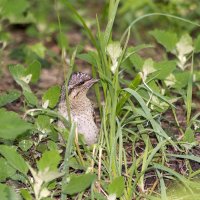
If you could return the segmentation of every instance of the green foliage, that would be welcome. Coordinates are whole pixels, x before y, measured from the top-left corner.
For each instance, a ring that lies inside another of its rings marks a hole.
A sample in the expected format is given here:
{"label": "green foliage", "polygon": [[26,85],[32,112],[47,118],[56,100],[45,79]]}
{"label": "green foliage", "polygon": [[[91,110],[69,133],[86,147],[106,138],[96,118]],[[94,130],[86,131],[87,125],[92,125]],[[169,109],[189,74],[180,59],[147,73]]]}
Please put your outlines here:
{"label": "green foliage", "polygon": [[183,140],[183,141],[187,143],[191,143],[195,142],[195,139],[194,132],[191,128],[187,128],[184,135]]}
{"label": "green foliage", "polygon": [[169,32],[161,30],[155,30],[150,32],[155,38],[158,42],[159,43],[165,47],[168,52],[173,51],[175,47],[177,42],[178,42],[177,34],[172,32]]}
{"label": "green foliage", "polygon": [[15,90],[11,90],[7,92],[5,92],[0,94],[0,107],[5,106],[5,105],[14,101],[18,99],[21,95],[21,93],[19,91]]}
{"label": "green foliage", "polygon": [[64,193],[72,195],[78,193],[79,193],[85,190],[89,187],[90,187],[93,182],[95,181],[96,177],[96,175],[94,174],[85,174],[83,175],[74,175],[70,176],[69,181],[70,182],[65,185],[64,185],[63,189],[63,193]]}
{"label": "green foliage", "polygon": [[44,93],[42,99],[44,105],[46,101],[47,102],[47,106],[51,108],[54,108],[57,104],[59,100],[60,94],[60,86],[53,86],[50,88]]}
{"label": "green foliage", "polygon": [[37,43],[33,45],[31,45],[29,46],[30,50],[39,56],[39,57],[44,58],[45,57],[45,53],[46,49],[42,43]]}
{"label": "green foliage", "polygon": [[108,189],[109,194],[115,194],[117,198],[121,197],[123,195],[125,186],[124,178],[121,176],[116,178],[109,184]]}
{"label": "green foliage", "polygon": [[4,157],[7,161],[13,168],[26,175],[28,171],[28,167],[25,161],[22,156],[18,153],[17,153],[15,148],[8,146],[4,145],[0,145],[0,154],[4,156]]}
{"label": "green foliage", "polygon": [[0,181],[2,182],[6,180],[7,178],[11,178],[12,176],[16,174],[16,170],[12,167],[11,166],[6,159],[5,159],[1,157],[0,160]]}
{"label": "green foliage", "polygon": [[31,140],[21,140],[19,143],[19,147],[20,147],[22,151],[27,151],[32,147],[33,143]]}
{"label": "green foliage", "polygon": [[[15,1],[9,0],[1,0],[0,3],[1,9],[2,7],[0,15],[4,18],[2,19],[9,19],[11,23],[12,22],[16,23],[21,21],[25,22],[27,20],[24,15],[24,13],[28,8],[30,5],[28,1],[26,0],[13,0]],[[18,5],[16,8],[16,4]]]}
{"label": "green foliage", "polygon": [[9,112],[4,109],[0,109],[0,117],[1,115],[0,122],[0,138],[4,139],[13,140],[17,137],[25,133],[33,128],[31,124],[21,119],[19,115],[17,113],[13,112]]}
{"label": "green foliage", "polygon": [[38,170],[43,171],[45,171],[47,169],[50,171],[57,171],[57,167],[61,159],[61,158],[57,150],[51,150],[49,151],[45,151],[42,156],[40,160],[37,163]]}
{"label": "green foliage", "polygon": [[23,93],[28,103],[35,106],[39,103],[38,102],[37,97],[33,94],[28,84],[31,80],[32,78],[32,76],[34,81],[39,78],[37,77],[39,74],[37,68],[36,69],[36,73],[35,71],[31,73],[31,66],[28,68],[27,69],[25,68],[21,65],[13,65],[9,66],[10,73],[11,73],[15,81],[22,87]]}
{"label": "green foliage", "polygon": [[33,83],[37,83],[38,80],[40,76],[41,66],[40,62],[39,62],[36,60],[32,62],[28,67],[25,73],[27,75],[31,74],[31,82]]}
{"label": "green foliage", "polygon": [[7,186],[6,184],[1,184],[0,182],[0,189],[1,199],[4,200],[11,200],[9,199],[17,200],[21,200],[21,199],[17,193],[12,188]]}
{"label": "green foliage", "polygon": [[[0,109],[0,182],[4,183],[11,180],[13,184],[17,186],[18,196],[11,187],[4,184],[0,184],[1,199],[20,199],[20,195],[26,200],[36,199],[37,200],[59,198],[63,200],[70,198],[75,199],[157,199],[165,199],[169,198],[167,181],[171,183],[174,179],[182,184],[184,189],[192,193],[195,187],[199,187],[199,183],[193,183],[192,178],[200,174],[200,170],[194,171],[192,163],[200,163],[199,157],[195,155],[193,149],[198,144],[196,134],[199,130],[199,114],[196,109],[198,105],[193,99],[197,100],[197,94],[193,95],[199,86],[200,77],[199,68],[200,36],[194,37],[196,25],[192,22],[170,14],[184,15],[186,11],[193,8],[195,1],[178,3],[175,1],[161,2],[141,0],[135,2],[119,0],[106,2],[103,11],[105,16],[97,15],[96,19],[89,17],[87,8],[75,9],[74,5],[84,5],[85,1],[35,1],[31,2],[24,0],[17,2],[20,7],[14,8],[15,2],[0,0],[0,15],[2,23],[0,27],[0,41],[2,45],[0,52],[1,64],[4,68],[4,56],[8,53],[13,61],[21,64],[9,65],[9,71],[15,81],[21,88],[22,92],[11,90],[0,94],[0,107],[6,106],[11,110],[10,103],[18,99],[20,104],[19,113]],[[43,67],[58,66],[62,63],[65,71],[65,64],[70,67],[64,75],[68,80],[73,70],[80,61],[82,65],[81,71],[86,66],[85,61],[92,66],[92,76],[101,80],[95,86],[95,92],[99,109],[99,115],[101,123],[98,144],[91,146],[86,146],[78,134],[77,125],[74,121],[68,122],[56,111],[60,96],[60,86],[56,85],[44,91],[37,91],[37,85]],[[77,42],[69,40],[74,35],[66,33],[76,26],[76,33],[88,36],[89,41],[81,38],[79,47],[74,51],[71,44]],[[133,22],[120,38],[122,21]],[[180,171],[172,169],[177,158],[185,165]],[[14,33],[15,27],[24,33],[19,45]],[[147,184],[152,174],[156,179],[152,187]],[[58,126],[57,120],[62,120],[66,126],[65,130]],[[156,46],[148,45],[152,40],[154,36]],[[162,10],[170,12],[145,14]],[[60,59],[58,45],[62,52],[62,62]],[[148,31],[142,24],[148,23]],[[115,18],[118,9],[119,20]],[[192,11],[192,19],[197,13]],[[140,21],[140,27],[134,24]],[[133,15],[138,17],[133,21]],[[181,107],[181,112],[175,109]],[[179,118],[183,119],[184,125]],[[81,31],[77,31],[79,26]],[[136,46],[131,44],[140,44]]]}

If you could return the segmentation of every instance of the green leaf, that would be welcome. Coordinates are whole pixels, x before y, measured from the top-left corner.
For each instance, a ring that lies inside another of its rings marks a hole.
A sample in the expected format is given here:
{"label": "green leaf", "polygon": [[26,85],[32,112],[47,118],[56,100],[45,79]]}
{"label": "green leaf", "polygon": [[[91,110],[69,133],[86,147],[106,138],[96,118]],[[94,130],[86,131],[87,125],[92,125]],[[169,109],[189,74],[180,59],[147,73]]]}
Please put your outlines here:
{"label": "green leaf", "polygon": [[155,77],[158,79],[164,80],[167,77],[176,69],[176,62],[172,60],[171,61],[165,60],[166,61],[162,61],[154,64],[154,68],[158,71],[158,75]]}
{"label": "green leaf", "polygon": [[35,45],[30,45],[29,48],[30,49],[36,54],[40,57],[43,58],[45,57],[46,48],[43,44],[39,42],[40,43],[33,44]]}
{"label": "green leaf", "polygon": [[167,51],[170,52],[174,49],[175,49],[176,45],[176,44],[178,41],[177,34],[175,33],[161,30],[157,30],[157,29],[155,30],[150,32],[151,35],[155,38],[157,42],[164,46]]}
{"label": "green leaf", "polygon": [[39,115],[36,120],[35,124],[36,124],[37,129],[44,133],[50,132],[51,131],[50,122],[50,117],[45,115]]}
{"label": "green leaf", "polygon": [[175,88],[182,88],[186,87],[187,83],[188,85],[188,81],[190,74],[190,72],[186,71],[182,72],[180,72],[174,73],[174,74],[176,81],[174,85]]}
{"label": "green leaf", "polygon": [[137,54],[134,54],[130,56],[130,60],[131,62],[138,71],[141,71],[144,64],[144,60]]}
{"label": "green leaf", "polygon": [[24,90],[23,93],[27,102],[32,105],[37,106],[38,104],[38,100],[36,96],[31,92],[33,91],[28,91]]}
{"label": "green leaf", "polygon": [[21,191],[20,192],[24,200],[32,200],[32,197],[30,193],[27,189],[21,189]]}
{"label": "green leaf", "polygon": [[1,184],[0,182],[0,188],[1,200],[21,200],[21,199],[17,193],[10,187],[9,187],[5,184]]}
{"label": "green leaf", "polygon": [[26,122],[19,117],[19,115],[13,112],[9,112],[4,109],[0,109],[0,138],[4,139],[13,140],[20,135],[21,135],[28,131],[32,129],[32,125],[31,124]]}
{"label": "green leaf", "polygon": [[41,66],[40,62],[39,62],[36,60],[34,61],[30,64],[26,70],[25,74],[27,75],[31,74],[32,75],[31,77],[31,81],[32,83],[36,83],[38,81],[40,74],[41,70]]}
{"label": "green leaf", "polygon": [[58,147],[57,143],[51,140],[49,140],[47,144],[49,150],[57,150],[58,148]]}
{"label": "green leaf", "polygon": [[70,178],[70,179],[69,183],[63,186],[63,193],[71,195],[78,193],[79,193],[85,190],[89,187],[90,187],[93,182],[95,181],[96,177],[96,175],[94,174],[90,174],[91,173],[82,175],[76,176],[78,175],[72,175]]}
{"label": "green leaf", "polygon": [[15,81],[24,89],[28,91],[30,91],[30,87],[28,85],[24,80],[25,80],[25,76],[26,70],[23,66],[18,64],[19,65],[11,65],[9,66],[9,70]]}
{"label": "green leaf", "polygon": [[96,59],[97,56],[95,52],[91,51],[87,52],[89,53],[85,53],[77,55],[77,57],[89,63],[94,66],[98,65],[97,64]]}
{"label": "green leaf", "polygon": [[116,197],[121,197],[123,195],[125,186],[124,178],[121,176],[120,176],[116,178],[109,184],[108,189],[109,194],[116,194]]}
{"label": "green leaf", "polygon": [[15,81],[22,87],[24,96],[25,96],[27,102],[32,105],[36,106],[38,103],[37,97],[33,94],[28,84],[33,76],[35,81],[38,72],[35,72],[37,73],[33,75],[27,72],[32,70],[32,68],[28,68],[28,69],[25,68],[21,65],[10,65],[9,68],[10,72],[12,75]]}
{"label": "green leaf", "polygon": [[[0,1],[1,10],[2,12],[2,16],[13,16],[20,15],[28,8],[29,4],[30,3],[26,0],[3,0],[5,1]],[[16,5],[17,3],[17,7]]]}
{"label": "green leaf", "polygon": [[5,105],[14,101],[18,99],[21,95],[21,93],[19,91],[15,90],[11,90],[11,91],[6,92],[8,93],[1,93],[0,98],[0,107],[5,106]]}
{"label": "green leaf", "polygon": [[54,86],[48,89],[44,94],[42,98],[43,103],[45,103],[47,101],[50,103],[48,104],[50,108],[54,108],[57,104],[59,100],[60,96],[60,86],[56,86],[58,85]]}
{"label": "green leaf", "polygon": [[32,147],[33,143],[33,141],[29,140],[23,140],[19,142],[19,147],[23,150],[21,151],[26,151],[30,149]]}
{"label": "green leaf", "polygon": [[71,157],[69,160],[68,164],[69,166],[70,167],[77,170],[84,170],[84,167],[79,163],[75,157]]}
{"label": "green leaf", "polygon": [[196,39],[195,38],[194,45],[194,49],[195,53],[199,53],[200,51],[200,33]]}
{"label": "green leaf", "polygon": [[107,199],[103,194],[95,192],[94,195],[95,199],[98,200],[107,200]]}
{"label": "green leaf", "polygon": [[2,154],[11,166],[22,173],[26,175],[28,171],[28,167],[25,161],[21,155],[16,151],[16,149],[9,146],[4,145],[0,145],[0,154]]}
{"label": "green leaf", "polygon": [[43,154],[41,159],[37,162],[37,166],[40,171],[45,171],[48,167],[48,171],[57,171],[57,167],[61,159],[61,157],[58,151],[56,150],[52,150],[48,151],[45,151]]}
{"label": "green leaf", "polygon": [[0,180],[1,182],[6,180],[6,178],[11,177],[16,174],[16,170],[8,164],[8,163],[5,159],[1,157],[0,160]]}
{"label": "green leaf", "polygon": [[183,139],[184,142],[192,143],[196,141],[195,140],[194,131],[189,127],[188,127],[185,132]]}

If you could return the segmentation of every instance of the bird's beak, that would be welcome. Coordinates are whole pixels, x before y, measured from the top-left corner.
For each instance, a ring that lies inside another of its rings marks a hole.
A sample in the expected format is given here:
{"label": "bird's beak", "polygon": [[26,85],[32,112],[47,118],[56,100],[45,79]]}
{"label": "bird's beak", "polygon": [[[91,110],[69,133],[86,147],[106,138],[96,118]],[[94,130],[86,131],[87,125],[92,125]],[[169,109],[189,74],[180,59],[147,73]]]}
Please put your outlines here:
{"label": "bird's beak", "polygon": [[96,79],[92,78],[93,79],[88,80],[85,84],[87,88],[90,88],[93,84],[97,83],[100,79]]}

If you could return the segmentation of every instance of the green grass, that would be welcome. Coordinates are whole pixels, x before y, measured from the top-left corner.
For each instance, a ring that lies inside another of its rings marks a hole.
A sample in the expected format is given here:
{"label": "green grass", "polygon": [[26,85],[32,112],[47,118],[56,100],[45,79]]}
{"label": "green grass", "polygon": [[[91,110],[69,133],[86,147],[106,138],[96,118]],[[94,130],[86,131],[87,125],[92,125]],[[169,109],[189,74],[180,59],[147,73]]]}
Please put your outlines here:
{"label": "green grass", "polygon": [[[169,184],[181,185],[183,192],[182,199],[191,199],[192,195],[197,199],[196,195],[199,191],[199,183],[198,179],[200,171],[193,169],[192,162],[200,163],[199,157],[193,153],[193,149],[199,146],[194,134],[199,130],[199,113],[193,115],[192,98],[194,85],[200,81],[200,77],[195,65],[198,61],[196,56],[200,49],[198,39],[193,39],[188,35],[179,35],[174,32],[162,30],[155,30],[151,32],[157,44],[161,45],[165,52],[164,59],[158,62],[152,59],[145,59],[138,53],[147,48],[151,52],[152,45],[129,46],[129,41],[131,37],[131,28],[141,20],[145,20],[152,16],[168,17],[198,26],[193,22],[170,14],[156,13],[145,15],[134,20],[118,41],[114,38],[113,28],[120,0],[110,0],[109,5],[107,23],[104,30],[100,25],[99,18],[96,16],[96,35],[91,30],[82,16],[78,12],[68,1],[62,1],[75,16],[81,24],[90,42],[96,49],[85,53],[79,52],[77,48],[72,52],[68,70],[65,55],[69,52],[61,38],[62,54],[61,59],[66,85],[75,67],[75,60],[79,58],[88,62],[91,66],[92,75],[101,79],[94,89],[100,114],[101,124],[98,143],[90,147],[85,144],[82,137],[78,135],[75,122],[68,121],[58,114],[56,108],[60,93],[60,87],[51,88],[43,94],[41,104],[30,88],[29,83],[38,82],[41,66],[36,63],[37,71],[32,70],[31,64],[26,67],[19,65],[10,66],[10,72],[14,79],[21,88],[24,101],[24,116],[23,120],[16,113],[8,111],[2,108],[0,112],[6,118],[0,118],[0,132],[1,137],[0,152],[1,156],[0,161],[0,193],[4,195],[13,195],[17,199],[20,194],[25,200],[56,199],[117,199],[125,200],[138,199],[162,199],[179,198],[178,192],[170,192],[174,189]],[[185,127],[181,127],[176,112],[176,107],[179,102],[183,104],[180,108],[184,109]],[[168,131],[169,127],[163,126],[163,120],[166,116],[166,111],[170,112],[171,120],[176,128],[176,132]],[[2,106],[16,99],[8,94],[1,94],[0,99],[0,105]],[[184,173],[171,167],[177,161],[183,161]],[[19,194],[5,184],[8,179],[14,181]],[[59,130],[55,122],[57,118],[64,122],[66,130]],[[57,10],[57,15],[60,35],[63,35],[62,19]],[[170,44],[166,39],[173,36],[173,40]],[[67,96],[66,101],[69,113],[69,100]],[[13,123],[14,120],[19,122],[18,126]],[[195,74],[196,80],[192,80]]]}

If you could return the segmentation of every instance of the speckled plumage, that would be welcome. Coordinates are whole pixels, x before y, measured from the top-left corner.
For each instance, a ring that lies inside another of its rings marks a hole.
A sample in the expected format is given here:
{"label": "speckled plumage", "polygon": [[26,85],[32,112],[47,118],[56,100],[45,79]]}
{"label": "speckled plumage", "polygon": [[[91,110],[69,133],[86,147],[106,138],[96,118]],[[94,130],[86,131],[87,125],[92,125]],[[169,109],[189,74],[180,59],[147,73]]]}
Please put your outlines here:
{"label": "speckled plumage", "polygon": [[[68,85],[69,94],[70,110],[72,118],[72,120],[76,121],[77,123],[78,132],[84,135],[85,140],[88,145],[90,145],[96,143],[98,134],[99,131],[97,126],[94,121],[94,109],[91,102],[86,95],[89,89],[97,80],[84,73],[77,72],[79,73],[77,73],[72,74],[72,75]],[[68,116],[66,104],[66,89],[64,84],[62,88],[61,96],[58,108],[59,113],[63,115],[66,119]],[[58,126],[63,127],[62,123],[60,121],[58,125]]]}

